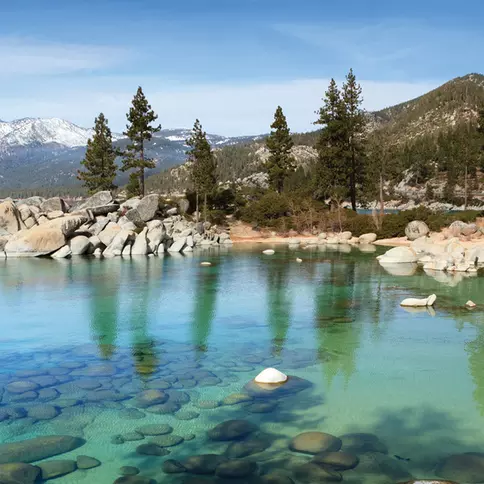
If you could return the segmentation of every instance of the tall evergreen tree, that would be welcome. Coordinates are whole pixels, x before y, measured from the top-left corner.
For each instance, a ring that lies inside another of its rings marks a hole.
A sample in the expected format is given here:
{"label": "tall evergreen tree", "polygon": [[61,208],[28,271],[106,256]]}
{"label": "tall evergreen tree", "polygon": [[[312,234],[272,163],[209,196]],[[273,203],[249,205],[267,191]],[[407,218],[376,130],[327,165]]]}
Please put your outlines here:
{"label": "tall evergreen tree", "polygon": [[131,141],[124,154],[122,171],[126,171],[132,169],[136,171],[130,175],[130,180],[128,186],[128,190],[133,194],[144,196],[145,190],[145,169],[152,169],[156,166],[153,160],[145,157],[145,142],[151,140],[154,133],[159,132],[162,126],[151,126],[159,118],[154,112],[147,100],[140,86],[132,101],[132,105],[127,116],[128,123],[126,131],[124,133]]}
{"label": "tall evergreen tree", "polygon": [[196,193],[197,202],[196,212],[198,221],[199,205],[199,196],[203,194],[204,200],[204,220],[207,221],[207,196],[214,190],[217,181],[216,172],[216,163],[214,155],[205,133],[199,120],[197,119],[194,124],[191,137],[187,139],[187,145],[191,148],[187,151],[188,159],[191,163],[191,177]]}
{"label": "tall evergreen tree", "polygon": [[315,178],[316,186],[315,195],[320,198],[332,198],[333,200],[346,196],[348,191],[346,167],[344,160],[344,150],[345,136],[343,120],[344,114],[344,107],[340,92],[334,79],[332,79],[323,99],[323,105],[316,113],[319,117],[314,124],[322,126],[316,146],[318,153],[318,161]]}
{"label": "tall evergreen tree", "polygon": [[120,153],[113,147],[111,131],[108,126],[108,121],[102,112],[95,118],[94,135],[88,141],[85,157],[81,162],[85,169],[84,171],[78,170],[77,178],[82,181],[85,188],[87,188],[90,194],[103,190],[112,190],[116,188],[114,181],[116,176],[117,168],[115,160]]}
{"label": "tall evergreen tree", "polygon": [[356,82],[356,78],[351,68],[344,81],[342,93],[343,113],[343,130],[345,131],[346,145],[346,152],[349,187],[352,209],[356,212],[357,194],[357,185],[364,181],[365,163],[364,145],[363,142],[365,127],[367,123],[366,115],[361,106],[363,101],[361,86]]}
{"label": "tall evergreen tree", "polygon": [[284,181],[295,168],[294,158],[291,154],[291,150],[294,144],[290,134],[290,130],[287,124],[287,120],[280,105],[278,106],[274,116],[274,121],[271,126],[272,131],[266,140],[266,145],[270,152],[269,158],[266,164],[266,168],[269,180],[269,184],[271,188],[281,194],[284,187]]}

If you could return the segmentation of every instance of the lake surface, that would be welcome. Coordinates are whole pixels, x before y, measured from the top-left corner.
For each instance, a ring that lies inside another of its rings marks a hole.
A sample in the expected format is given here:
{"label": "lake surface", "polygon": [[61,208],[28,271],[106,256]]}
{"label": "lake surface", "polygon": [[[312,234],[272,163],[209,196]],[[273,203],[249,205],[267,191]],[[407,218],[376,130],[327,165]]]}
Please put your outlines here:
{"label": "lake surface", "polygon": [[[360,453],[360,466],[343,472],[343,482],[367,484],[401,482],[413,477],[435,477],[435,465],[449,454],[484,450],[484,289],[484,277],[452,277],[400,270],[401,275],[390,274],[375,261],[375,253],[346,248],[318,248],[293,250],[280,246],[273,257],[260,254],[265,245],[196,252],[189,256],[159,258],[42,260],[14,259],[0,261],[0,387],[6,387],[0,407],[0,443],[47,435],[66,435],[85,438],[84,446],[52,459],[74,459],[81,454],[98,458],[103,465],[89,470],[78,470],[55,480],[62,484],[112,483],[120,474],[120,466],[136,466],[142,475],[167,483],[227,482],[214,477],[164,474],[160,468],[166,459],[183,460],[195,454],[224,453],[231,442],[210,440],[206,432],[223,421],[243,418],[258,427],[247,438],[267,441],[267,448],[246,458],[257,462],[260,475],[286,469],[289,475],[311,457],[288,449],[290,439],[304,431],[322,431],[339,437],[349,433],[371,433],[387,454]],[[168,447],[169,456],[139,455],[135,448],[154,439],[132,440],[136,429],[149,424],[169,424],[174,431],[167,435],[184,437],[184,442]],[[260,397],[243,389],[262,369],[273,366],[294,377],[294,392]],[[423,297],[433,293],[438,295],[435,311],[408,312],[398,305],[404,297]],[[169,398],[155,408],[143,406],[138,395],[148,389],[162,390]],[[10,392],[20,381],[32,385],[30,391]],[[479,305],[473,312],[462,307],[469,298]],[[200,267],[202,259],[212,261],[212,267]],[[234,482],[260,482],[255,476]]]}

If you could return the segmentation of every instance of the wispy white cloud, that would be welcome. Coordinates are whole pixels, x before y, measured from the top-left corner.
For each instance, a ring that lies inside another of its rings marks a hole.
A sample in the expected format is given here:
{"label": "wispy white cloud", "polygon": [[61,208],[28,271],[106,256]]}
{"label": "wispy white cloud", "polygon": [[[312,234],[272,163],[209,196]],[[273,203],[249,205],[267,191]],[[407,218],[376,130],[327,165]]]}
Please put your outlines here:
{"label": "wispy white cloud", "polygon": [[13,37],[0,37],[0,77],[30,75],[49,75],[68,74],[83,71],[93,71],[120,64],[130,56],[130,51],[124,48],[100,45],[74,44],[68,44],[40,41],[34,39]]}
{"label": "wispy white cloud", "polygon": [[[203,84],[195,85],[186,85],[164,82],[156,78],[135,79],[121,78],[99,78],[71,84],[69,88],[53,83],[38,86],[36,90],[19,97],[3,96],[0,82],[0,118],[9,119],[26,116],[57,117],[65,118],[82,126],[91,126],[95,117],[101,110],[106,114],[114,131],[122,131],[125,126],[125,115],[137,86],[140,81],[148,98],[159,117],[159,122],[165,127],[191,126],[196,118],[200,119],[207,131],[226,135],[256,134],[268,131],[277,104],[282,106],[293,131],[305,131],[313,128],[312,122],[317,118],[314,112],[321,104],[321,100],[328,85],[329,79],[297,79],[289,82],[257,83],[238,85]],[[411,83],[399,82],[362,81],[366,109],[375,110],[416,97],[439,85],[437,81]]]}

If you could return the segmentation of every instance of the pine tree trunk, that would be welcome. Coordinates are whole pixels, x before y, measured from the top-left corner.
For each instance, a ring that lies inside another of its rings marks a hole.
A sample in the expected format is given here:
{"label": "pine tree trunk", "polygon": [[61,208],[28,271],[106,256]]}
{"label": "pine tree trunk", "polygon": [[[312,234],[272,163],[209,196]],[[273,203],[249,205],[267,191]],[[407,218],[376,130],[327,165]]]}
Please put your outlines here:
{"label": "pine tree trunk", "polygon": [[464,188],[465,192],[464,196],[465,200],[464,205],[464,209],[467,210],[468,200],[468,168],[466,163],[465,168],[465,179]]}
{"label": "pine tree trunk", "polygon": [[142,165],[139,172],[139,188],[140,194],[143,198],[145,194],[145,190],[144,169],[144,146],[145,145],[141,144],[141,150],[140,154],[141,162]]}
{"label": "pine tree trunk", "polygon": [[199,194],[197,190],[196,192],[196,221],[198,224],[199,220]]}
{"label": "pine tree trunk", "polygon": [[383,186],[383,174],[380,174],[380,216],[382,221],[384,214],[384,205]]}
{"label": "pine tree trunk", "polygon": [[342,227],[341,210],[341,203],[338,201],[337,203],[338,217],[340,232],[342,232]]}
{"label": "pine tree trunk", "polygon": [[352,210],[356,212],[357,211],[356,202],[356,183],[355,179],[356,171],[356,162],[354,149],[352,146],[352,150],[351,169],[350,180],[351,200]]}
{"label": "pine tree trunk", "polygon": [[204,221],[207,222],[207,195],[205,192],[204,197]]}

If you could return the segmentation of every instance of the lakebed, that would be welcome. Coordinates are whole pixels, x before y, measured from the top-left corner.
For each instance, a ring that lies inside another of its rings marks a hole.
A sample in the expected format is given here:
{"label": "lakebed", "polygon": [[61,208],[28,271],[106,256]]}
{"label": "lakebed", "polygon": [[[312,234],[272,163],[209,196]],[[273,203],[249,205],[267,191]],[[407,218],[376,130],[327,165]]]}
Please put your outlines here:
{"label": "lakebed", "polygon": [[[82,454],[98,459],[102,465],[88,470],[77,470],[57,478],[59,483],[112,483],[119,477],[121,466],[137,467],[141,475],[159,482],[225,482],[219,477],[191,473],[165,474],[161,465],[170,458],[183,463],[195,455],[214,454],[256,462],[257,469],[244,482],[257,482],[277,470],[299,482],[308,482],[314,469],[306,464],[313,456],[290,449],[291,439],[306,431],[324,432],[341,439],[344,448],[359,458],[356,468],[341,471],[343,482],[364,483],[406,482],[412,477],[436,477],[449,455],[483,451],[481,427],[484,421],[484,338],[481,307],[484,279],[478,275],[462,279],[458,285],[444,284],[418,271],[408,276],[391,275],[374,259],[384,248],[368,254],[356,248],[316,246],[293,249],[277,244],[274,256],[264,256],[260,250],[271,245],[236,245],[181,255],[173,254],[162,257],[42,259],[8,259],[0,261],[0,308],[2,312],[1,385],[4,390],[0,413],[7,416],[0,424],[0,439],[3,443],[53,435],[66,435],[83,440],[83,445],[61,455],[52,455],[51,460],[71,460]],[[272,366],[306,383],[271,399],[252,392],[247,385],[262,369]],[[245,421],[250,431],[234,440],[211,439],[210,431],[220,424],[234,419]],[[438,297],[434,311],[407,311],[398,305],[403,298],[433,294]],[[140,454],[140,445],[161,443],[166,455]],[[170,433],[154,436],[141,433],[147,425],[170,426]],[[142,397],[152,389],[165,394],[157,402],[147,406]],[[479,305],[472,312],[463,307],[469,298]],[[357,445],[352,434],[372,434]],[[201,267],[199,262],[209,260],[213,266]]]}

